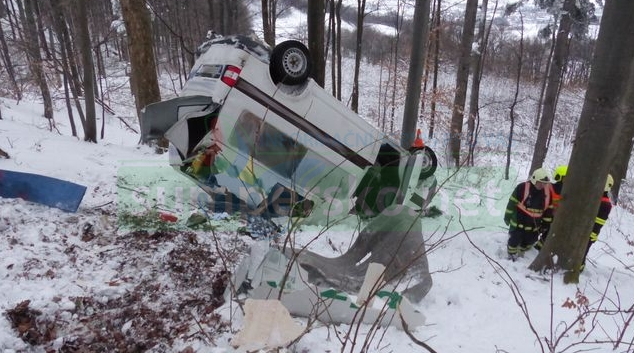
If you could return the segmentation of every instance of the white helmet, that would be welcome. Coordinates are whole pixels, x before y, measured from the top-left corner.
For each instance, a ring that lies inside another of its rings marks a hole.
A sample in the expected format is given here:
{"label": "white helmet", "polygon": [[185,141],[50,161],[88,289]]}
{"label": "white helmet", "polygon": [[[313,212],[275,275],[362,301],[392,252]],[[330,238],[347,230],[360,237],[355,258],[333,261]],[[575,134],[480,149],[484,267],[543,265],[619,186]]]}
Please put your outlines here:
{"label": "white helmet", "polygon": [[605,186],[604,190],[605,192],[609,192],[613,186],[614,184],[614,180],[611,174],[608,174],[607,177]]}
{"label": "white helmet", "polygon": [[532,174],[530,178],[531,183],[534,185],[538,182],[549,183],[550,183],[550,179],[546,170],[542,168],[537,168]]}

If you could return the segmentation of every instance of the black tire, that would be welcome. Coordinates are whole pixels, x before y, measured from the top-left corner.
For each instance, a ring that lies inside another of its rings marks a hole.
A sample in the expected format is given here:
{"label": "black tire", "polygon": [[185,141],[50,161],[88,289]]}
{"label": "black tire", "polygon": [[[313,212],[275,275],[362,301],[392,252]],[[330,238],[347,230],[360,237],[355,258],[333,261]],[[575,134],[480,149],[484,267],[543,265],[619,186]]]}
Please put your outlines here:
{"label": "black tire", "polygon": [[272,80],[276,84],[281,83],[289,85],[298,85],[304,83],[310,75],[312,64],[310,60],[309,52],[305,45],[298,41],[294,40],[289,40],[281,43],[275,46],[271,54],[269,67]]}
{"label": "black tire", "polygon": [[437,158],[433,150],[427,146],[424,147],[414,149],[410,152],[413,154],[423,154],[424,158],[421,172],[419,178],[421,181],[433,175],[437,168]]}

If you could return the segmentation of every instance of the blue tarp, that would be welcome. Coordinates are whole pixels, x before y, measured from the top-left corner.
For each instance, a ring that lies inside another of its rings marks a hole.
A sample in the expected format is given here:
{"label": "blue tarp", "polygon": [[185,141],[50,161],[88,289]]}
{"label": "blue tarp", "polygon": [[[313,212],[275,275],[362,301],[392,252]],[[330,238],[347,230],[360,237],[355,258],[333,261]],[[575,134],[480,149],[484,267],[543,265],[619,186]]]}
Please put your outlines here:
{"label": "blue tarp", "polygon": [[69,212],[76,212],[86,191],[86,187],[81,185],[66,181],[41,175],[14,171],[0,170],[0,197],[7,198],[21,198],[25,200],[57,208]]}

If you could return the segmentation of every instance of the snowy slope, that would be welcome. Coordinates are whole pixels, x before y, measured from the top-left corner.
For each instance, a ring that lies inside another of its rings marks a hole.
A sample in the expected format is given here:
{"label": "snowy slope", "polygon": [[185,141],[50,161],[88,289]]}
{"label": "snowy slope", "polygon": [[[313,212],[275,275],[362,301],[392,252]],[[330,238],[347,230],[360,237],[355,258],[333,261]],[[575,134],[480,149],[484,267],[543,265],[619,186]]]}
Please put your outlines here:
{"label": "snowy slope", "polygon": [[[138,137],[115,118],[107,117],[106,140],[91,145],[70,136],[60,120],[62,134],[47,131],[39,103],[2,100],[1,146],[12,158],[0,160],[0,168],[40,173],[86,185],[89,189],[76,215],[19,200],[0,198],[0,268],[4,269],[0,284],[0,310],[14,314],[0,317],[0,348],[3,352],[59,350],[87,347],[121,351],[140,350],[178,352],[188,348],[198,352],[230,352],[229,341],[242,325],[240,312],[226,304],[218,308],[224,277],[245,254],[252,239],[236,231],[245,222],[227,215],[213,215],[213,227],[192,231],[184,226],[186,217],[197,209],[194,199],[178,200],[178,195],[187,195],[194,187],[168,167],[166,157],[136,143]],[[600,314],[582,323],[576,321],[580,309],[561,306],[569,299],[575,300],[578,290],[588,299],[588,310],[623,310],[631,307],[634,296],[632,234],[634,216],[617,206],[591,253],[579,286],[563,285],[560,273],[551,281],[526,269],[537,252],[533,250],[515,264],[505,259],[506,234],[501,216],[511,189],[521,176],[504,182],[501,167],[471,168],[445,184],[433,203],[444,214],[423,221],[430,250],[429,259],[434,284],[430,293],[416,306],[427,316],[427,324],[412,333],[439,352],[545,352],[544,343],[564,335],[556,351],[581,341],[616,340],[629,314],[610,315]],[[324,233],[308,248],[331,257],[345,250],[355,233],[350,226],[324,230],[306,225],[295,236],[298,244],[306,243],[319,232]],[[293,347],[296,352],[341,351],[343,335],[357,327],[317,324]],[[368,352],[402,352],[422,350],[401,331],[391,327],[372,336]],[[10,319],[35,320],[38,326],[23,326],[23,340],[11,326]],[[180,218],[176,224],[160,222],[157,211],[171,212]],[[612,345],[581,344],[574,349],[593,348],[606,352]],[[370,325],[358,327],[358,342],[365,341]],[[358,351],[363,344],[347,342],[344,351]],[[436,173],[441,183],[449,171],[441,169]],[[632,330],[625,330],[624,342],[632,341]],[[615,352],[632,351],[628,345],[620,345]],[[29,299],[28,311],[16,306]],[[527,163],[518,159],[513,165],[521,166]],[[65,116],[61,109],[55,116]]]}

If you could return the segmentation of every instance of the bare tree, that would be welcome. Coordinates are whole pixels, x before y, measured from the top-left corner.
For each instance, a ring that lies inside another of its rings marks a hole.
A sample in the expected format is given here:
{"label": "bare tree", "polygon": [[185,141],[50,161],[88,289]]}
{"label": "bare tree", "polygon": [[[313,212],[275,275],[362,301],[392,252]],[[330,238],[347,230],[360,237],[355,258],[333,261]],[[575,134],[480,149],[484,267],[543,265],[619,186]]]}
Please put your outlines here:
{"label": "bare tree", "polygon": [[539,124],[537,139],[536,139],[530,171],[532,171],[542,166],[547,155],[549,142],[555,117],[557,101],[561,86],[561,81],[563,73],[569,57],[569,47],[570,35],[574,24],[582,25],[585,18],[584,11],[576,6],[576,0],[564,0],[561,10],[557,8],[552,9],[560,18],[554,45],[552,60],[550,64],[547,79],[546,89],[544,95],[541,118]]}
{"label": "bare tree", "polygon": [[551,43],[548,58],[546,64],[545,72],[542,79],[540,90],[540,94],[537,107],[536,116],[534,122],[534,129],[537,130],[540,123],[543,105],[544,97],[546,89],[546,85],[548,81],[548,72],[550,72],[550,67],[552,63],[552,60],[554,52],[556,40],[556,35],[557,31],[552,31],[551,39]]}
{"label": "bare tree", "polygon": [[88,24],[88,13],[86,7],[86,2],[82,0],[75,0],[75,4],[77,11],[76,19],[78,48],[81,54],[81,58],[83,70],[83,77],[84,99],[86,114],[86,120],[83,125],[84,133],[84,141],[97,142],[96,116],[95,107],[95,94],[94,89],[95,85],[94,72],[94,68]]}
{"label": "bare tree", "polygon": [[523,61],[524,41],[524,26],[522,13],[520,12],[520,17],[521,21],[520,32],[519,52],[517,56],[517,70],[515,82],[515,90],[513,102],[512,102],[509,113],[510,127],[508,139],[506,155],[505,180],[509,180],[509,173],[510,169],[512,145],[514,133],[515,123],[515,108],[518,102],[518,99],[522,74]]}
{"label": "bare tree", "polygon": [[600,202],[609,168],[615,154],[615,148],[618,132],[623,125],[623,114],[619,114],[620,106],[626,90],[624,77],[629,77],[634,58],[634,23],[631,19],[631,15],[634,11],[634,1],[608,1],[605,5],[593,60],[593,65],[581,115],[579,121],[565,184],[562,191],[562,199],[548,237],[542,249],[535,260],[531,263],[530,268],[536,271],[551,267],[560,268],[568,271],[564,277],[565,283],[577,283],[583,257]]}
{"label": "bare tree", "polygon": [[264,37],[265,42],[269,44],[271,47],[275,46],[276,29],[277,9],[277,0],[261,0],[262,14],[262,18]]}
{"label": "bare tree", "polygon": [[[11,56],[9,53],[9,49],[5,37],[4,31],[2,26],[0,26],[0,47],[2,59],[2,62],[7,71],[11,85],[13,89],[13,92],[18,101],[22,99],[22,93],[20,87],[18,86],[12,61],[11,60]],[[4,18],[7,14],[6,13],[6,9],[3,3],[0,3],[0,18]]]}
{"label": "bare tree", "polygon": [[34,15],[34,7],[33,0],[25,0],[24,5],[24,26],[27,51],[27,54],[29,58],[29,67],[32,74],[40,89],[44,104],[44,116],[49,122],[49,128],[52,129],[54,125],[53,116],[53,109],[51,96],[44,72],[42,58],[40,52],[39,41],[37,33],[36,22]]}
{"label": "bare tree", "polygon": [[366,0],[357,0],[357,20],[356,39],[355,62],[353,84],[352,89],[351,104],[351,108],[354,112],[358,112],[359,94],[359,77],[360,67],[362,55],[362,47],[363,31],[365,15],[365,10]]}
{"label": "bare tree", "polygon": [[70,37],[68,30],[62,5],[59,1],[50,1],[52,12],[52,24],[59,43],[66,43],[66,45],[60,45],[58,50],[60,54],[61,74],[63,78],[64,95],[72,136],[77,136],[77,130],[74,119],[74,115],[71,102],[71,98],[74,100],[82,126],[85,125],[85,119],[83,114],[83,110],[79,102],[78,96],[73,83],[73,71],[71,71],[71,66],[68,51],[67,51],[70,46]]}
{"label": "bare tree", "polygon": [[313,63],[311,76],[320,86],[324,87],[325,73],[324,40],[325,2],[324,0],[308,1],[307,19],[308,27],[308,47],[312,63]]}
{"label": "bare tree", "polygon": [[416,0],[413,24],[413,35],[407,86],[407,90],[402,127],[401,146],[408,149],[412,144],[415,138],[416,128],[421,91],[421,83],[423,70],[425,64],[428,36],[430,4],[430,0]]}
{"label": "bare tree", "polygon": [[442,0],[436,0],[436,6],[434,11],[433,22],[432,41],[434,50],[433,59],[434,64],[433,69],[434,74],[432,84],[432,98],[430,106],[430,117],[428,138],[432,139],[434,135],[437,97],[438,89],[438,80],[440,57],[440,46],[441,24],[441,6]]}
{"label": "bare tree", "polygon": [[465,104],[470,65],[471,61],[471,52],[474,35],[478,1],[476,0],[467,0],[465,12],[465,18],[461,37],[460,54],[457,70],[456,81],[456,88],[453,105],[450,132],[450,140],[451,161],[457,168],[460,164],[460,153]]}
{"label": "bare tree", "polygon": [[140,115],[140,110],[148,104],[161,100],[152,45],[150,18],[144,0],[121,0],[121,7],[129,42],[132,86],[136,104],[137,114]]}
{"label": "bare tree", "polygon": [[485,36],[486,26],[486,17],[488,2],[488,0],[482,0],[481,9],[479,20],[477,36],[478,50],[473,53],[472,62],[473,68],[472,81],[469,105],[469,111],[467,123],[467,140],[469,144],[468,161],[469,164],[473,165],[474,161],[474,152],[476,140],[476,119],[479,114],[479,101],[480,85],[485,57],[485,52],[487,44],[487,36]]}

